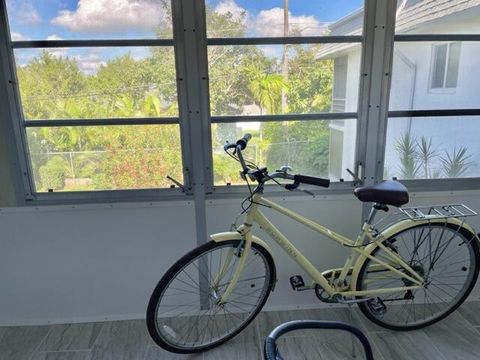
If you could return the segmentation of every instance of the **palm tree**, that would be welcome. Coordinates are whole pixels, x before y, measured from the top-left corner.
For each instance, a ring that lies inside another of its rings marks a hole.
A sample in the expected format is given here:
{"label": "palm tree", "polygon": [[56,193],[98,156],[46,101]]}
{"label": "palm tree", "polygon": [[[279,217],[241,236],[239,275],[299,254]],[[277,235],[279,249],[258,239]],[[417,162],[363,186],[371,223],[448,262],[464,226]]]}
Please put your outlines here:
{"label": "palm tree", "polygon": [[283,90],[287,89],[287,85],[282,75],[280,74],[269,74],[261,73],[258,68],[254,68],[252,67],[250,71],[252,78],[249,85],[249,88],[256,104],[260,106],[262,110],[265,108],[268,114],[275,114],[279,112],[281,108],[281,95]]}

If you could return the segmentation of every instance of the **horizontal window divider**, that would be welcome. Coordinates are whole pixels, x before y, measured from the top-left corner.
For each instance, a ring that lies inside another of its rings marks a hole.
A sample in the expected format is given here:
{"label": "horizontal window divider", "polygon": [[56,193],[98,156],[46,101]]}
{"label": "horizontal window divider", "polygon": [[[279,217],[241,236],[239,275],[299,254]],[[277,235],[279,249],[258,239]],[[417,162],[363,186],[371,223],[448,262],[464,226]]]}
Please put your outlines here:
{"label": "horizontal window divider", "polygon": [[432,41],[480,41],[480,34],[399,34],[394,36],[394,41],[401,42],[411,42]]}
{"label": "horizontal window divider", "polygon": [[452,116],[480,116],[480,109],[437,109],[433,110],[397,110],[388,112],[388,117],[392,118],[405,117],[429,117]]}
{"label": "horizontal window divider", "polygon": [[207,38],[207,45],[264,45],[287,44],[310,44],[333,43],[358,43],[362,42],[363,38],[361,35],[349,35],[345,36],[309,36],[301,37],[303,36],[291,37],[266,37],[244,38]]}
{"label": "horizontal window divider", "polygon": [[18,41],[11,41],[11,47],[15,49],[35,48],[59,48],[88,47],[125,47],[172,46],[174,45],[174,39],[112,39],[108,40],[40,40]]}
{"label": "horizontal window divider", "polygon": [[358,112],[344,112],[342,113],[330,112],[327,113],[298,114],[263,115],[246,115],[224,116],[211,116],[211,123],[224,123],[247,122],[261,122],[284,121],[297,120],[301,121],[316,120],[323,120],[358,119]]}
{"label": "horizontal window divider", "polygon": [[[352,194],[352,200],[355,199],[353,192],[355,186],[353,181],[331,182],[329,189],[310,185],[303,185],[302,188],[306,189],[314,193],[316,197],[318,197],[336,194]],[[214,200],[212,199],[231,198],[244,197],[247,192],[249,191],[247,185],[237,184],[239,185],[215,185],[213,193],[207,195],[207,199]],[[268,184],[265,188],[265,193],[267,197],[272,196],[278,197],[279,196],[284,197],[305,196],[306,199],[311,197],[298,191],[289,191],[283,187],[273,184]],[[295,173],[295,169],[293,169],[293,173]]]}
{"label": "horizontal window divider", "polygon": [[480,178],[476,177],[467,177],[463,178],[442,178],[420,179],[397,179],[406,186],[410,193],[415,192],[444,191],[442,192],[451,191],[474,190],[478,190],[478,186]]}
{"label": "horizontal window divider", "polygon": [[75,126],[106,126],[113,125],[111,126],[126,125],[156,125],[179,124],[179,118],[169,117],[162,118],[158,117],[154,117],[150,118],[116,118],[94,119],[63,119],[41,120],[24,120],[24,127],[52,127]]}
{"label": "horizontal window divider", "polygon": [[27,205],[36,205],[69,204],[96,203],[133,202],[152,202],[160,200],[191,200],[191,196],[187,195],[178,188],[159,188],[157,189],[127,189],[90,191],[68,192],[64,192],[36,193],[34,199],[27,202]]}

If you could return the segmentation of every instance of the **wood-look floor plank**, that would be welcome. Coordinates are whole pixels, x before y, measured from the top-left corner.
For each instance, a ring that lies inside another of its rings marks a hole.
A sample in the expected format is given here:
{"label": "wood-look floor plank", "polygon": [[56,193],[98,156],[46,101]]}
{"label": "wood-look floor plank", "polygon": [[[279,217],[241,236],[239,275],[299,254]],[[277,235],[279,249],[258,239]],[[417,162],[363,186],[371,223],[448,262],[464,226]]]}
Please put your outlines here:
{"label": "wood-look floor plank", "polygon": [[89,356],[88,360],[143,360],[145,356],[147,348],[147,345],[133,344],[116,344],[111,343],[101,346],[95,345],[91,351],[90,358]]}
{"label": "wood-look floor plank", "polygon": [[98,336],[103,325],[103,323],[96,322],[96,323],[69,324],[53,325],[48,335],[39,347],[38,351],[47,351],[45,352],[57,351],[88,350],[92,348]]}
{"label": "wood-look floor plank", "polygon": [[472,302],[467,302],[463,304],[462,305],[458,310],[463,317],[471,324],[474,326],[480,326],[480,302],[476,301]]}
{"label": "wood-look floor plank", "polygon": [[261,350],[259,347],[258,342],[245,342],[242,341],[238,342],[228,342],[220,346],[206,352],[204,352],[204,358],[202,359],[209,360],[248,360],[261,359]]}
{"label": "wood-look floor plank", "polygon": [[59,352],[36,352],[30,360],[89,360],[90,351],[61,351]]}
{"label": "wood-look floor plank", "polygon": [[369,335],[370,340],[376,347],[381,354],[383,358],[387,359],[404,360],[429,360],[433,359],[442,360],[447,360],[423,331],[419,330],[418,331],[406,332],[376,332]]}
{"label": "wood-look floor plank", "polygon": [[[329,360],[330,358],[324,356],[322,344],[318,343],[315,337],[311,336],[290,337],[281,337],[277,342],[278,349],[283,359],[308,360],[314,359],[323,360]],[[336,358],[331,359],[333,360]]]}
{"label": "wood-look floor plank", "polygon": [[480,339],[479,334],[472,325],[461,316],[458,312],[454,312],[445,319],[424,329],[424,331],[434,344],[448,360],[478,360],[480,352]]}
{"label": "wood-look floor plank", "polygon": [[[327,308],[329,309],[270,312],[262,313],[244,333],[223,345],[202,354],[188,355],[178,355],[167,352],[155,345],[149,337],[144,320],[106,322],[101,324],[86,324],[22,327],[0,327],[0,360],[174,360],[261,359],[264,337],[278,325],[286,321],[299,319],[338,320],[352,323],[347,308]],[[422,330],[411,332],[398,332],[388,331],[371,323],[355,310],[354,324],[366,333],[371,342],[376,360],[432,359],[445,360],[467,360],[480,359],[480,324],[478,314],[480,314],[480,303],[466,303],[460,312],[456,312],[440,322]],[[279,345],[286,360],[301,359],[351,359],[351,342],[349,334],[322,330],[306,330],[285,335],[279,341]],[[359,347],[357,345],[357,359],[363,358]],[[84,348],[92,351],[69,351]]]}
{"label": "wood-look floor plank", "polygon": [[146,354],[144,360],[204,360],[203,353],[197,354],[177,354],[169,352],[155,345],[150,345],[147,349]]}
{"label": "wood-look floor plank", "polygon": [[0,341],[0,348],[1,360],[24,360],[29,358],[45,338],[50,330],[49,326],[21,326],[16,327],[9,327],[4,329],[2,337]]}
{"label": "wood-look floor plank", "polygon": [[99,346],[111,344],[128,344],[135,343],[147,345],[150,341],[146,325],[144,320],[130,320],[126,321],[121,321],[105,322],[102,327],[94,344]]}
{"label": "wood-look floor plank", "polygon": [[91,351],[91,356],[89,360],[143,360],[150,342],[147,332],[144,320],[131,320],[129,321],[120,321],[108,322],[104,324]]}

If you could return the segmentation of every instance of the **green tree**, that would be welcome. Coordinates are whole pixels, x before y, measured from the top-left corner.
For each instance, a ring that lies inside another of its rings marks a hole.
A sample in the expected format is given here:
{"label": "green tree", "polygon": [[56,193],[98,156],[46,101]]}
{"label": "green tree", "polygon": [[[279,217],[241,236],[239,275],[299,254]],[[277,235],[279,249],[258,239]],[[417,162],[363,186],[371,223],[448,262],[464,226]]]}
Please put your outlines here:
{"label": "green tree", "polygon": [[74,98],[77,102],[87,85],[86,78],[80,71],[75,60],[67,58],[54,56],[44,50],[39,57],[33,58],[27,65],[17,67],[17,73],[24,115],[26,119],[41,119],[66,118],[67,114],[66,110]]}

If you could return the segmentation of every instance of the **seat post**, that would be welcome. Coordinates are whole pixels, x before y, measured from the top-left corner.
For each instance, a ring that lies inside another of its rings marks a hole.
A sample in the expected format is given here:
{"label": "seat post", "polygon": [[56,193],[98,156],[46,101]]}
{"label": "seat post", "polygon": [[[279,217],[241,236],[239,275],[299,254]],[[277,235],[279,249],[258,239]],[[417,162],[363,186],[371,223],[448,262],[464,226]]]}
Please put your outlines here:
{"label": "seat post", "polygon": [[378,208],[377,203],[374,203],[366,220],[365,223],[369,225],[372,223],[375,216],[378,210]]}

